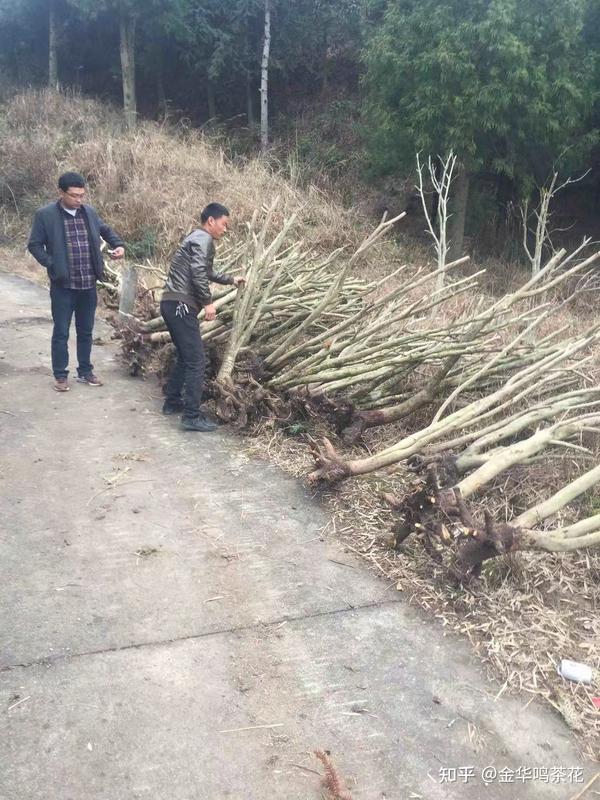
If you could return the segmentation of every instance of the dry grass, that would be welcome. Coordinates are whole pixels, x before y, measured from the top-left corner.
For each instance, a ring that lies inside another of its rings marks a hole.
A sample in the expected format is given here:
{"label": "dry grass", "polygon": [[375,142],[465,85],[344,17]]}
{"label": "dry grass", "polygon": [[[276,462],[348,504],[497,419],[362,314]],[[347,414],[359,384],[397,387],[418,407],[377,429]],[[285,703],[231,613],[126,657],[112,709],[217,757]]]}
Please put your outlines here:
{"label": "dry grass", "polygon": [[[312,246],[325,250],[356,245],[368,227],[366,219],[359,225],[355,215],[334,202],[315,187],[300,188],[287,182],[264,160],[256,158],[234,163],[200,132],[183,127],[147,122],[141,124],[134,134],[121,129],[119,117],[104,105],[81,97],[60,95],[47,90],[16,95],[0,109],[0,199],[6,210],[17,214],[22,234],[27,229],[31,210],[54,197],[57,176],[66,169],[81,172],[89,181],[90,201],[130,244],[151,251],[159,262],[167,261],[181,239],[197,222],[200,210],[210,201],[217,200],[230,206],[234,223],[240,225],[249,220],[256,209],[269,205],[275,196],[282,198],[273,225],[278,225],[283,217],[299,210],[297,237]],[[387,263],[381,254],[386,250],[388,259],[392,250],[384,245],[371,255],[373,264]]]}

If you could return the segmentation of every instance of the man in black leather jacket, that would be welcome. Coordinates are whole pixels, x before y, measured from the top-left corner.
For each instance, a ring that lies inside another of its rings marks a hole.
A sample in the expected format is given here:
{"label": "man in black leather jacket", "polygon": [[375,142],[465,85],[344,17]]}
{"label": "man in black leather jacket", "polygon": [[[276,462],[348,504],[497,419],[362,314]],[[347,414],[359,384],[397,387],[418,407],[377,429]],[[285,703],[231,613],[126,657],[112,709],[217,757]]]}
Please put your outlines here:
{"label": "man in black leather jacket", "polygon": [[226,285],[239,285],[245,278],[216,274],[213,270],[215,251],[215,241],[224,236],[228,229],[230,218],[228,208],[218,203],[211,203],[201,212],[201,226],[183,240],[172,261],[161,300],[160,309],[177,351],[177,360],[171,372],[166,387],[166,399],[163,406],[163,413],[168,414],[182,413],[181,425],[187,431],[209,432],[217,427],[200,412],[200,405],[204,378],[205,358],[198,317],[200,310],[204,308],[204,319],[208,321],[215,320],[216,312],[209,286],[210,281]]}

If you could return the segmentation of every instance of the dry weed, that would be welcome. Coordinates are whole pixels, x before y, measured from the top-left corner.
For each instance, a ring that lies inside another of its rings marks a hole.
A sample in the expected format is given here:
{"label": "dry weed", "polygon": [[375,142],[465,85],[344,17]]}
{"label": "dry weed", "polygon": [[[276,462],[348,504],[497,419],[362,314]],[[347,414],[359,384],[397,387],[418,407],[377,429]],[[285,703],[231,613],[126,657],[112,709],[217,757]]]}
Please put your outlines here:
{"label": "dry weed", "polygon": [[[0,203],[22,215],[22,234],[27,230],[30,213],[36,205],[53,198],[57,176],[64,170],[80,171],[89,181],[90,200],[126,239],[132,251],[142,251],[139,256],[152,255],[158,262],[167,262],[183,235],[197,224],[200,210],[210,201],[218,200],[231,208],[234,221],[238,226],[249,220],[256,209],[269,205],[276,195],[282,199],[273,226],[279,225],[284,217],[299,209],[296,236],[308,246],[330,251],[340,246],[354,247],[363,237],[370,221],[356,218],[352,211],[343,209],[315,187],[299,188],[287,182],[264,159],[254,158],[234,163],[201,132],[180,126],[143,122],[134,133],[124,132],[115,113],[93,100],[46,91],[30,91],[12,97],[0,110],[0,128],[4,133],[0,150]],[[392,247],[384,245],[373,252],[371,258],[376,268],[389,263]]]}

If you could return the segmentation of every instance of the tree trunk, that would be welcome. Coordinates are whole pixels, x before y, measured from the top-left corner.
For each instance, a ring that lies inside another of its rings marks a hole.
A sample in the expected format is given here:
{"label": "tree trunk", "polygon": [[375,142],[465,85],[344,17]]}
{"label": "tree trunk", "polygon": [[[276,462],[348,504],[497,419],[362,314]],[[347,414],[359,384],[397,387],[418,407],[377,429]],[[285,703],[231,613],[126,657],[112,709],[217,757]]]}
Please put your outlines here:
{"label": "tree trunk", "polygon": [[355,413],[350,425],[343,430],[343,437],[346,442],[353,443],[363,434],[365,429],[395,422],[401,420],[432,402],[439,393],[444,384],[444,380],[450,371],[460,359],[460,352],[445,360],[441,366],[423,388],[413,394],[406,400],[399,404],[385,408],[364,411]]}
{"label": "tree trunk", "polygon": [[157,73],[156,80],[157,103],[159,115],[163,117],[167,115],[168,107],[162,70]]}
{"label": "tree trunk", "polygon": [[327,29],[323,33],[322,48],[323,48],[321,84],[321,96],[325,97],[329,90],[329,74],[330,66],[329,61],[328,44],[329,38]]}
{"label": "tree trunk", "polygon": [[210,121],[216,120],[217,116],[217,110],[215,89],[214,84],[210,78],[207,78],[207,93],[208,115]]}
{"label": "tree trunk", "polygon": [[135,33],[136,23],[135,18],[123,10],[120,19],[120,50],[122,77],[124,113],[127,127],[131,130],[135,129],[137,118],[137,109],[135,75]]}
{"label": "tree trunk", "polygon": [[246,75],[246,92],[247,114],[247,120],[248,126],[252,131],[255,127],[256,121],[255,119],[254,106],[251,71],[247,68]]}
{"label": "tree trunk", "polygon": [[253,49],[251,45],[250,28],[249,18],[246,22],[245,51],[246,96],[247,122],[249,128],[252,132],[256,125],[253,81],[255,64],[253,54]]}
{"label": "tree trunk", "polygon": [[264,35],[261,69],[261,150],[264,154],[268,148],[269,140],[268,99],[268,76],[271,35],[271,23],[270,0],[265,0]]}
{"label": "tree trunk", "polygon": [[[432,193],[431,208],[431,222],[434,227],[436,223],[438,216],[440,201],[440,193],[434,189]],[[441,183],[443,175],[443,162],[441,158],[436,158],[434,162],[435,177],[438,183]]]}
{"label": "tree trunk", "polygon": [[154,56],[156,65],[156,86],[158,113],[161,117],[166,117],[168,112],[168,103],[165,89],[164,72],[164,53],[163,48],[159,45],[155,50]]}
{"label": "tree trunk", "polygon": [[54,0],[50,0],[49,7],[49,60],[48,83],[50,88],[58,90],[60,89],[58,74],[57,42],[58,38],[56,6]]}
{"label": "tree trunk", "polygon": [[450,218],[450,246],[449,255],[451,260],[458,259],[463,253],[464,233],[469,190],[470,176],[462,164],[455,178],[455,188],[453,206],[453,212]]}

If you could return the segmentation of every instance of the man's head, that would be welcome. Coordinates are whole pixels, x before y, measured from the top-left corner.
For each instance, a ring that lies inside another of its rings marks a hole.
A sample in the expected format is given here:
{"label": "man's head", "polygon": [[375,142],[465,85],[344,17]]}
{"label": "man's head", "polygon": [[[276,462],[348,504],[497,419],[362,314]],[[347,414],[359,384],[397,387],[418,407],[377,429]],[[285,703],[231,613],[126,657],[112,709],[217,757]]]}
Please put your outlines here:
{"label": "man's head", "polygon": [[74,210],[80,208],[85,197],[85,179],[79,173],[71,172],[67,172],[60,176],[58,183],[60,195],[60,199],[65,208]]}
{"label": "man's head", "polygon": [[205,207],[201,214],[201,222],[202,228],[208,232],[214,239],[219,239],[227,232],[230,220],[230,212],[226,207],[216,202],[212,202]]}

